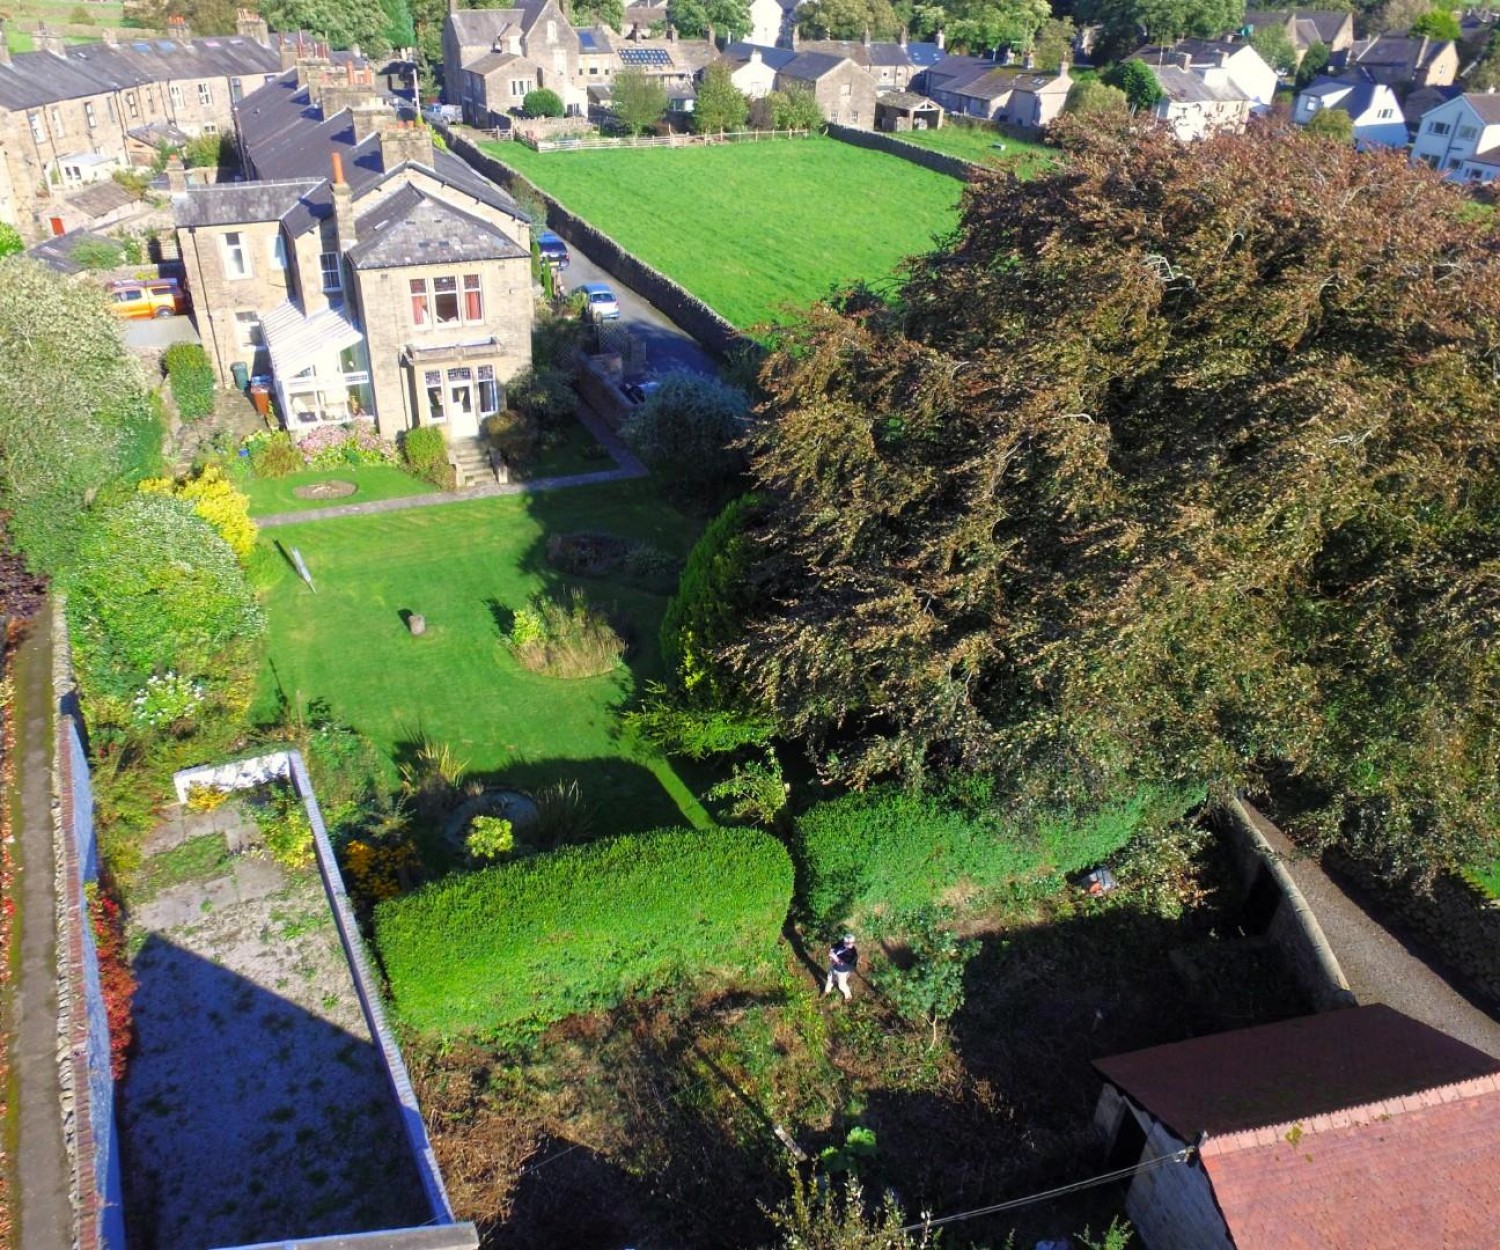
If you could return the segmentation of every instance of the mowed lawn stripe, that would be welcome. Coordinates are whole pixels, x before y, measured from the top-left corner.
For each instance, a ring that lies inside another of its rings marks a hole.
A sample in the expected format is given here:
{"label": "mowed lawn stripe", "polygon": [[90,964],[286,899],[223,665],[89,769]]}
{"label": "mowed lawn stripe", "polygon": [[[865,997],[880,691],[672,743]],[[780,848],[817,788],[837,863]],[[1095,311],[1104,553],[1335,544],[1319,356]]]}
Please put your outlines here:
{"label": "mowed lawn stripe", "polygon": [[955,226],[962,183],[902,160],[821,137],[687,148],[629,149],[538,154],[521,144],[489,143],[486,149],[517,169],[634,254],[669,275],[738,326],[785,318],[787,308],[800,308],[859,279],[875,283],[890,276],[903,258],[931,250],[935,239]]}
{"label": "mowed lawn stripe", "polygon": [[[680,557],[693,539],[694,525],[655,499],[642,482],[557,492],[546,499],[508,496],[434,508],[325,521],[278,529],[270,538],[303,554],[318,589],[314,595],[282,561],[267,592],[271,644],[260,695],[268,711],[278,684],[293,703],[325,699],[336,717],[364,733],[392,758],[420,732],[448,746],[477,773],[492,774],[527,789],[574,778],[600,810],[601,831],[625,831],[707,819],[665,761],[636,753],[621,737],[617,711],[643,681],[662,676],[657,637],[666,598],[611,581],[556,578],[546,566],[545,547],[548,535],[586,530],[642,539]],[[635,641],[629,669],[592,679],[558,680],[522,670],[501,641],[492,601],[511,611],[540,589],[564,584],[581,586],[593,601],[627,618]],[[400,614],[405,611],[424,615],[428,632],[414,638]]]}

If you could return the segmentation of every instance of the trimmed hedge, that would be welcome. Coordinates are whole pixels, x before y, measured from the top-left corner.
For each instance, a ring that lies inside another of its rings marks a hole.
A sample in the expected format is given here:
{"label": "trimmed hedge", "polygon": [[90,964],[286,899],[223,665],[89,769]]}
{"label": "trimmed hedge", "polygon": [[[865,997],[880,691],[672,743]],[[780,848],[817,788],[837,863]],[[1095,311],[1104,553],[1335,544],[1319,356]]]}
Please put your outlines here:
{"label": "trimmed hedge", "polygon": [[1097,864],[1124,845],[1142,825],[1179,816],[1203,800],[1202,792],[1142,790],[1132,801],[1083,817],[1065,815],[1047,820],[1027,835],[989,814],[972,814],[935,799],[884,787],[817,804],[798,819],[796,840],[800,902],[814,923],[835,926],[872,911],[900,912],[938,901],[945,892],[962,888],[984,891],[1069,873]]}
{"label": "trimmed hedge", "polygon": [[167,349],[163,357],[163,364],[169,379],[174,400],[183,420],[195,420],[213,413],[216,385],[212,367],[202,346],[196,343],[176,343]]}
{"label": "trimmed hedge", "polygon": [[704,973],[740,973],[772,960],[792,894],[793,869],[785,848],[765,832],[711,827],[705,830],[664,830],[574,847],[436,882],[413,894],[380,904],[374,915],[375,939],[399,1014],[411,1026],[430,1033],[521,1036],[571,1014],[614,1006],[627,995]]}

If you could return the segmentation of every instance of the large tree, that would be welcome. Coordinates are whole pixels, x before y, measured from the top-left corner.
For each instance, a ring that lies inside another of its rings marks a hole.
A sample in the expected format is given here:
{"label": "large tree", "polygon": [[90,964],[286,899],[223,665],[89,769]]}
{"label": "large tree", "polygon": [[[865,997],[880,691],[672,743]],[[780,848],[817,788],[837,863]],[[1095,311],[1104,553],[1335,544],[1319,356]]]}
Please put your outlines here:
{"label": "large tree", "polygon": [[716,38],[724,38],[731,41],[741,39],[752,30],[748,0],[669,0],[667,11],[668,22],[682,35],[691,38],[703,38],[711,29]]}
{"label": "large tree", "polygon": [[621,126],[633,135],[655,127],[661,119],[669,104],[667,92],[659,79],[649,77],[638,70],[625,70],[615,76],[612,91],[614,112]]}
{"label": "large tree", "polygon": [[750,436],[754,476],[766,499],[756,602],[743,641],[720,654],[731,674],[833,773],[852,782],[954,769],[990,772],[1017,801],[1089,803],[1155,780],[1273,789],[1303,830],[1385,855],[1389,868],[1450,863],[1495,845],[1500,813],[1500,652],[1500,261],[1494,229],[1433,173],[1390,153],[1360,154],[1269,127],[1186,145],[1144,126],[1063,120],[1056,129],[1069,154],[1062,172],[1030,182],[984,176],[967,190],[959,230],[944,249],[915,262],[892,303],[852,297],[788,333],[762,374],[772,402]]}
{"label": "large tree", "polygon": [[748,115],[748,103],[744,95],[735,87],[727,64],[720,61],[708,65],[698,88],[693,120],[694,130],[700,133],[715,133],[739,131],[745,128]]}
{"label": "large tree", "polygon": [[70,562],[89,506],[102,489],[125,473],[141,476],[154,472],[160,434],[145,400],[142,372],[121,343],[118,324],[110,315],[96,285],[77,283],[21,255],[0,259],[0,402],[0,509],[9,513],[7,529],[34,569],[56,573]]}
{"label": "large tree", "polygon": [[1243,24],[1245,0],[1079,0],[1078,13],[1079,22],[1099,24],[1103,29],[1103,51],[1112,56],[1126,55],[1144,42],[1170,42],[1182,36],[1215,37],[1237,29]]}

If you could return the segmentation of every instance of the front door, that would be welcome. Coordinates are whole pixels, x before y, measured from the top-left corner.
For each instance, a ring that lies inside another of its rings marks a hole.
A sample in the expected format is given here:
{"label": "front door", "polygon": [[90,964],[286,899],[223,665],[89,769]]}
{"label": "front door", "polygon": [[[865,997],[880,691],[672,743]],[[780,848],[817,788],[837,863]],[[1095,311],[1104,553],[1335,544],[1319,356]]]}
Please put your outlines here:
{"label": "front door", "polygon": [[445,407],[452,437],[473,437],[477,435],[478,429],[475,413],[473,370],[467,366],[449,368],[447,372],[448,390],[448,401]]}

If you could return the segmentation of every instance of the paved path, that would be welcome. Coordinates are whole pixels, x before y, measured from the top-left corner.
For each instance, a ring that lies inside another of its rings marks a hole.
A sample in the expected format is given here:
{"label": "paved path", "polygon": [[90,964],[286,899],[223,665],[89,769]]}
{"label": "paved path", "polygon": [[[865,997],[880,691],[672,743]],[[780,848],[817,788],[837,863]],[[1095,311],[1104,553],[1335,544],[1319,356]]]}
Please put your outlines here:
{"label": "paved path", "polygon": [[73,1215],[70,1196],[70,1164],[64,1144],[59,1069],[57,916],[52,791],[53,699],[50,600],[34,618],[16,655],[13,709],[16,725],[16,785],[10,798],[17,867],[15,887],[19,963],[10,1001],[11,1038],[17,1107],[11,1110],[19,1146],[11,1159],[19,1193],[14,1209],[16,1246],[65,1247],[72,1243]]}
{"label": "paved path", "polygon": [[1293,846],[1281,831],[1259,814],[1252,815],[1256,825],[1285,864],[1321,926],[1351,988],[1361,1004],[1383,1003],[1444,1032],[1500,1059],[1500,1022],[1473,1004],[1424,959],[1391,932],[1313,858]]}
{"label": "paved path", "polygon": [[358,504],[338,505],[256,518],[256,524],[263,529],[346,517],[387,513],[416,508],[440,506],[490,497],[536,493],[646,477],[648,471],[603,420],[587,409],[579,409],[579,420],[616,462],[616,469],[501,484],[489,484],[458,491],[409,496]]}

